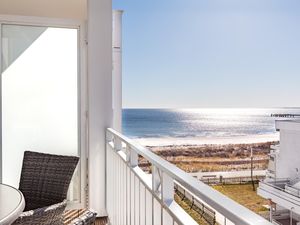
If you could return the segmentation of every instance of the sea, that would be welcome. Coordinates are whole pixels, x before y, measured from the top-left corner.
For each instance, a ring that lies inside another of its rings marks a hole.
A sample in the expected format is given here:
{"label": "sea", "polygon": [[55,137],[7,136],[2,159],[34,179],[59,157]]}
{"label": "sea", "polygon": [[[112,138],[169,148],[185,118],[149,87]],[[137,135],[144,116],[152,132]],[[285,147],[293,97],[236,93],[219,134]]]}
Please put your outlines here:
{"label": "sea", "polygon": [[[252,143],[275,141],[279,141],[279,134],[276,130],[275,125],[275,120],[286,120],[291,118],[270,117],[273,114],[296,114],[300,115],[300,108],[200,108],[198,109],[123,109],[123,116],[122,120],[123,124],[122,131],[124,134],[145,146],[189,145],[216,144],[229,144]],[[295,117],[294,119],[300,119],[300,117]]]}

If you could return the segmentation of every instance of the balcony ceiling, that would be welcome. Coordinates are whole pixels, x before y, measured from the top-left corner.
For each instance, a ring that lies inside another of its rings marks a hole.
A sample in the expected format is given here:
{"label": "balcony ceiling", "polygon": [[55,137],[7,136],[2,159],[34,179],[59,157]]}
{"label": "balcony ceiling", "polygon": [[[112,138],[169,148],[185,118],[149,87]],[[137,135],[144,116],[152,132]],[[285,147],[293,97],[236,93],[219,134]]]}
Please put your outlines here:
{"label": "balcony ceiling", "polygon": [[54,18],[80,19],[81,20],[86,18],[87,0],[0,0],[0,14],[27,16],[49,17]]}

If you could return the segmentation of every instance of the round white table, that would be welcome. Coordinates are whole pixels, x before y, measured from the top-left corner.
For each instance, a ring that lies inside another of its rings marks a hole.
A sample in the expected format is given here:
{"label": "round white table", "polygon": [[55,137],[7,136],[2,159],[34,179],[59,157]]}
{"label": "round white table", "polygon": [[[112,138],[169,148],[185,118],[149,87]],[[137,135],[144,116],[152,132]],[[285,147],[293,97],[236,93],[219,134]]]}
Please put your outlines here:
{"label": "round white table", "polygon": [[22,193],[18,190],[8,185],[2,184],[0,184],[0,225],[8,225],[15,221],[18,217],[23,211],[25,206],[25,201]]}

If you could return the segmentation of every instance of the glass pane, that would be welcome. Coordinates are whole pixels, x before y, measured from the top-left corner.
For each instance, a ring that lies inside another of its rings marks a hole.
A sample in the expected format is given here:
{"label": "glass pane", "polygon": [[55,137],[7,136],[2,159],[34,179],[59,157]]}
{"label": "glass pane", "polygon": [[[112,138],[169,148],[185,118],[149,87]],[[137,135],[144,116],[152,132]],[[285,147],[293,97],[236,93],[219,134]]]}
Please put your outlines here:
{"label": "glass pane", "polygon": [[[7,26],[5,25],[3,30],[2,33],[2,71],[4,71],[30,46],[31,46],[34,41],[39,38],[40,35],[44,33],[47,28],[47,27],[17,26]],[[21,28],[21,33],[20,31]]]}
{"label": "glass pane", "polygon": [[[2,159],[3,183],[18,187],[23,156],[23,151],[28,150],[57,154],[70,155],[78,155],[79,151],[78,130],[78,93],[77,74],[78,62],[77,54],[78,48],[77,41],[77,29],[51,28],[28,26],[2,25],[2,82]],[[68,193],[72,200],[79,199],[80,181],[78,172],[72,182],[71,191]]]}

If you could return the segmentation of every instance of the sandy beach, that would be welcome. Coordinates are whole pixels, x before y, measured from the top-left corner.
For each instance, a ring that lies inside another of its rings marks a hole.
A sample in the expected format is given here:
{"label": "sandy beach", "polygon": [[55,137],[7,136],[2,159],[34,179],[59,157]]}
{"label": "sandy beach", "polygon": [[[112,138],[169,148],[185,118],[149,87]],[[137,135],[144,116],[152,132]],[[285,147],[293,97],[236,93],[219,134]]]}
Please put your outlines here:
{"label": "sandy beach", "polygon": [[185,146],[187,145],[192,146],[215,145],[219,145],[242,144],[264,143],[273,142],[279,142],[279,133],[272,133],[274,134],[253,135],[229,137],[186,137],[182,138],[174,137],[149,138],[138,138],[132,139],[142,145],[150,147],[158,146],[162,147],[175,146]]}
{"label": "sandy beach", "polygon": [[[197,144],[181,144],[163,145],[161,141],[159,145],[152,145],[156,143],[154,142],[149,146],[146,146],[154,152],[170,162],[176,165],[187,172],[201,172],[224,171],[233,171],[250,170],[250,158],[251,150],[252,148],[254,159],[254,170],[266,170],[268,163],[268,155],[270,151],[270,146],[278,143],[278,139],[274,136],[270,138],[265,136],[258,139],[253,139],[248,137],[247,141],[239,139],[234,140],[232,139],[214,139],[208,144],[204,144],[201,139]],[[147,168],[150,164],[146,161],[142,159],[140,161],[140,166]],[[147,143],[151,143],[149,139]]]}

